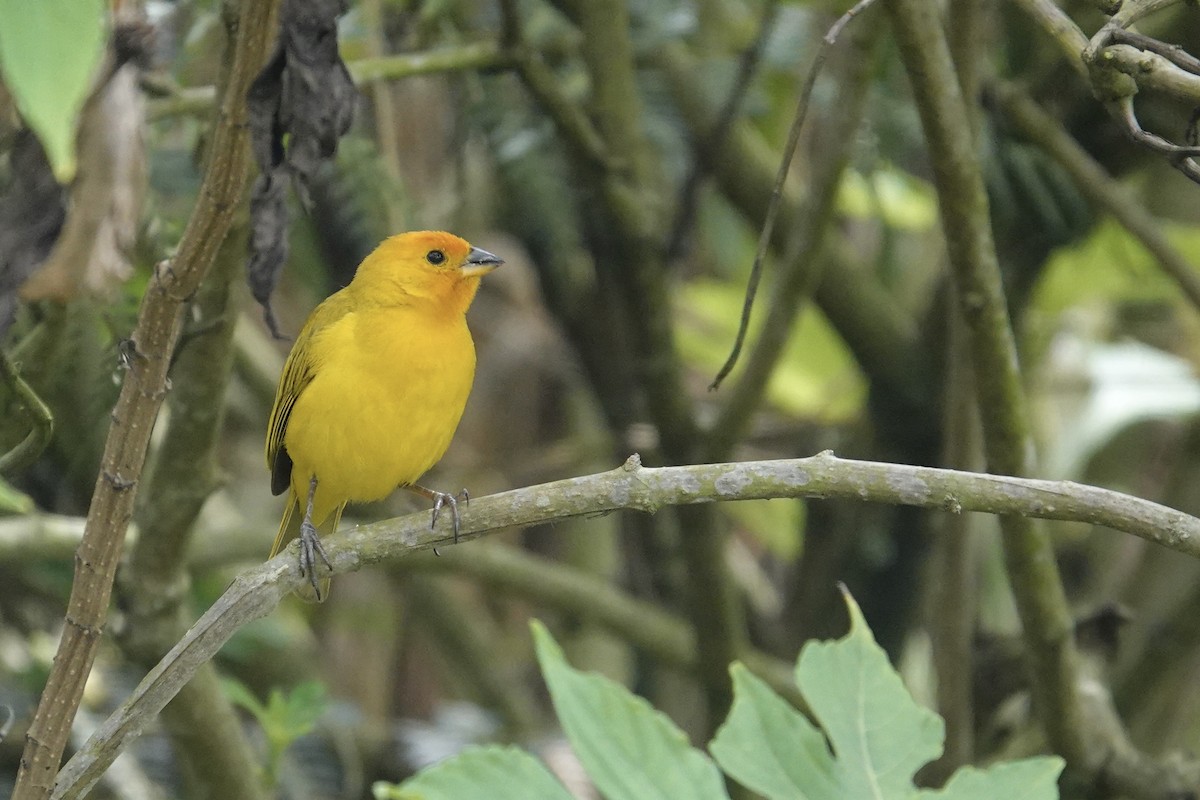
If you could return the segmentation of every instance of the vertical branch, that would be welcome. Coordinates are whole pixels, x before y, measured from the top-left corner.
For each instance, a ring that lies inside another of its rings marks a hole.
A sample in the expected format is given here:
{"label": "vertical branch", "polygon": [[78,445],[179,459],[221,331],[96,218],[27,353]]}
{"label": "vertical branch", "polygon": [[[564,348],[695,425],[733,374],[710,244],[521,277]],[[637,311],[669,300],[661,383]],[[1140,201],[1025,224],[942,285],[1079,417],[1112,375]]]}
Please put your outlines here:
{"label": "vertical branch", "polygon": [[[647,410],[658,431],[664,456],[672,463],[686,463],[696,451],[698,432],[676,345],[663,250],[661,181],[654,170],[653,154],[646,139],[627,6],[623,0],[559,0],[582,33],[582,54],[591,77],[590,111],[611,162],[602,170],[589,166],[600,187],[605,204],[599,235],[612,245],[597,267],[612,272],[631,326],[637,383],[643,388]],[[697,630],[700,673],[707,697],[709,734],[733,701],[727,670],[742,644],[742,612],[740,600],[725,565],[726,536],[710,509],[683,509],[678,512],[683,534],[679,542],[687,570],[686,604],[690,620]]]}
{"label": "vertical branch", "polygon": [[[974,628],[977,586],[973,543],[974,521],[971,515],[949,514],[933,517],[935,537],[931,557],[933,579],[927,596],[933,660],[937,681],[937,705],[947,727],[944,754],[926,769],[931,783],[941,785],[961,766],[971,763],[974,756],[974,712],[972,691]],[[956,306],[957,298],[952,285],[938,300],[946,312],[946,372],[943,409],[944,432],[940,467],[976,471],[980,459],[977,402],[972,380],[970,354],[967,348],[965,324]]]}
{"label": "vertical branch", "polygon": [[237,22],[232,59],[228,63],[228,81],[213,134],[211,153],[197,201],[174,258],[157,269],[143,299],[136,326],[124,350],[127,370],[103,455],[82,542],[76,553],[74,579],[62,636],[51,672],[27,736],[13,800],[31,800],[48,796],[102,635],[115,573],[153,426],[166,392],[166,375],[179,333],[183,305],[200,284],[230,223],[246,181],[248,161],[248,130],[245,124],[245,95],[263,62],[272,36],[277,0],[244,3]]}
{"label": "vertical branch", "polygon": [[[215,265],[192,305],[195,333],[184,341],[172,372],[171,414],[142,503],[135,514],[140,533],[118,583],[119,605],[125,612],[115,636],[128,657],[150,670],[186,631],[193,619],[186,601],[189,581],[184,560],[201,507],[218,484],[217,446],[224,416],[224,400],[233,361],[232,337],[237,315],[232,302],[232,286],[244,262],[246,225],[243,217],[222,245]],[[186,781],[201,785],[210,797],[265,798],[251,747],[235,711],[221,689],[216,668],[207,662],[162,712],[164,725],[171,737]]]}
{"label": "vertical branch", "polygon": [[[1033,467],[1033,445],[1028,414],[989,221],[988,203],[968,115],[936,5],[928,0],[887,0],[899,51],[908,73],[924,129],[932,165],[951,268],[965,322],[979,400],[986,460],[990,471],[1017,476],[1030,474]],[[1036,707],[1053,748],[1077,766],[1085,766],[1089,754],[1082,701],[1076,682],[1078,659],[1072,636],[1072,620],[1048,535],[1026,517],[1001,517],[1006,563],[1022,624],[1031,667]]]}
{"label": "vertical branch", "polygon": [[[975,716],[972,691],[974,622],[976,610],[976,584],[972,518],[965,515],[943,515],[935,519],[936,535],[931,556],[931,568],[936,577],[928,594],[932,655],[937,679],[937,704],[947,727],[944,754],[927,768],[928,777],[936,786],[945,782],[958,768],[973,761]],[[946,373],[943,409],[944,430],[941,466],[966,470],[978,469],[979,455],[977,401],[971,378],[972,366],[958,296],[952,285],[936,299],[944,312]],[[966,103],[973,134],[973,146],[978,152],[981,118],[978,103],[989,0],[961,0],[947,8],[946,33],[961,92]]]}
{"label": "vertical branch", "polygon": [[613,255],[604,266],[614,271],[635,330],[636,372],[647,394],[647,407],[660,433],[664,451],[676,462],[684,462],[695,443],[695,425],[677,351],[662,252],[660,180],[653,170],[654,161],[642,127],[643,108],[637,83],[628,9],[622,0],[570,0],[564,4],[583,33],[583,55],[592,79],[591,113],[613,163],[598,176],[610,222]]}

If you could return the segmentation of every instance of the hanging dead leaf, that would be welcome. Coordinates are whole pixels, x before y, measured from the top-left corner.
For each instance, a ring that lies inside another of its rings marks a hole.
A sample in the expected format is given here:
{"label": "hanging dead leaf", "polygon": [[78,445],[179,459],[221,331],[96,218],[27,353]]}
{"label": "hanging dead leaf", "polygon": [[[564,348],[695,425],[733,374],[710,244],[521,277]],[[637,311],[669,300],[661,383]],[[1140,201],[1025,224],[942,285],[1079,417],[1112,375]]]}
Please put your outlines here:
{"label": "hanging dead leaf", "polygon": [[308,184],[320,163],[336,154],[338,139],[349,129],[358,92],[338,51],[336,19],[347,9],[344,0],[285,0],[281,14],[281,30],[275,53],[251,86],[248,101],[253,151],[260,173],[252,191],[248,279],[254,297],[261,303],[273,335],[280,337],[269,302],[287,256],[288,215],[285,188],[290,177],[303,206],[308,207]]}

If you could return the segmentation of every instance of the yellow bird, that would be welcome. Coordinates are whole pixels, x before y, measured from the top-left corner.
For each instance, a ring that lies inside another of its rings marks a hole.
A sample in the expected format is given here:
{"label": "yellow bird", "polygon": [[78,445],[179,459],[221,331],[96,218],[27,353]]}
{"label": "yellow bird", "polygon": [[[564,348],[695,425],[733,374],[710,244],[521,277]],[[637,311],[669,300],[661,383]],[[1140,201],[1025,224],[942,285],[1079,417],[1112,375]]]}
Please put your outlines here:
{"label": "yellow bird", "polygon": [[[290,497],[270,556],[276,555],[296,535],[301,541],[299,564],[319,602],[327,595],[328,579],[317,581],[317,559],[330,566],[316,529],[332,518],[327,530],[334,532],[347,502],[381,500],[397,487],[409,488],[434,502],[433,525],[442,507],[449,506],[458,538],[457,497],[421,487],[415,482],[443,456],[460,421],[474,377],[477,356],[464,316],[478,289],[481,277],[503,263],[500,258],[446,232],[422,231],[390,236],[362,261],[351,283],[322,302],[306,321],[285,364],[271,413],[265,454],[275,496],[290,490]],[[304,511],[298,530],[290,524],[297,507]]]}

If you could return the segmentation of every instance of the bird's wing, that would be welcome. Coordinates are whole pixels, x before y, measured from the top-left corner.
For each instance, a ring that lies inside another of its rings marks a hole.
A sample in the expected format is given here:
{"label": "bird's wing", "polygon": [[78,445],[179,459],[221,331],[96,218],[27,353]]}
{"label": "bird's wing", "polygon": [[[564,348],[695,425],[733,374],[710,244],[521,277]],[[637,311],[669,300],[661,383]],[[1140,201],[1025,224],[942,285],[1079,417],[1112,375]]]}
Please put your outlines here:
{"label": "bird's wing", "polygon": [[265,451],[267,464],[272,473],[271,492],[277,496],[287,490],[291,482],[292,460],[283,444],[291,411],[296,401],[315,375],[312,347],[314,336],[343,317],[352,309],[344,290],[330,296],[313,311],[297,338],[285,363],[269,420]]}

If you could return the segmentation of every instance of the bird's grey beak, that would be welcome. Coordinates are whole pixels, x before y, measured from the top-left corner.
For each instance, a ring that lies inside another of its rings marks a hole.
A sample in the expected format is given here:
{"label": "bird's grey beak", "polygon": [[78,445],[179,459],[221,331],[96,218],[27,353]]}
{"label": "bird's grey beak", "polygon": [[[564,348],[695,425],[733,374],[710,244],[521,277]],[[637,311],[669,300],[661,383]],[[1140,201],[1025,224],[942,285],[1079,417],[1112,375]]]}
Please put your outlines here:
{"label": "bird's grey beak", "polygon": [[504,263],[502,259],[491,253],[476,247],[472,247],[468,255],[466,262],[460,269],[461,274],[466,277],[481,276],[489,272]]}

